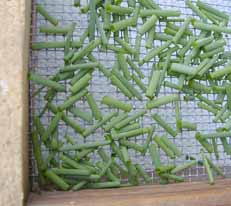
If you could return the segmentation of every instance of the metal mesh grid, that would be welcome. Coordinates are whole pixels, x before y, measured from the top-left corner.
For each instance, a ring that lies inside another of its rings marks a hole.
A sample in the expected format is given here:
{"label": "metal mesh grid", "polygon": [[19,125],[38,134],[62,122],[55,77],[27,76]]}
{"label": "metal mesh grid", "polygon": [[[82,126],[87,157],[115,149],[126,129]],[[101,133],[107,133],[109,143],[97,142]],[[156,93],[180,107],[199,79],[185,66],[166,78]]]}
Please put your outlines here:
{"label": "metal mesh grid", "polygon": [[[47,23],[41,16],[36,14],[35,9],[36,2],[42,4],[49,12],[49,13],[57,18],[63,26],[70,24],[73,21],[77,23],[73,38],[78,40],[87,27],[88,18],[87,14],[81,14],[78,8],[73,7],[73,0],[33,0],[31,31],[31,38],[32,42],[53,41],[63,41],[65,37],[61,36],[46,35],[39,33],[39,26]],[[107,114],[111,110],[99,103],[104,95],[112,95],[121,100],[132,103],[134,112],[143,108],[147,101],[146,97],[141,103],[138,99],[129,100],[122,95],[118,90],[110,84],[110,81],[105,78],[102,73],[95,71],[93,77],[89,90],[93,95],[96,100],[99,107],[103,114]],[[48,49],[37,51],[31,51],[30,69],[44,76],[49,76],[55,73],[63,63],[63,49]],[[181,95],[180,107],[182,118],[197,123],[198,131],[206,133],[214,131],[221,125],[212,121],[214,116],[210,113],[197,107],[197,101],[192,101],[188,102],[182,101],[184,95]],[[178,147],[184,153],[199,159],[200,144],[194,138],[196,132],[188,131],[184,131],[173,138],[156,125],[155,134],[166,134]],[[175,129],[175,108],[174,104],[168,104],[157,109],[150,111],[140,122],[142,126],[147,126],[156,124],[150,117],[151,113],[157,112]],[[193,15],[192,11],[186,7],[184,0],[155,0],[163,8],[175,8],[181,10],[182,16]],[[229,176],[231,173],[231,160],[224,152],[220,140],[218,140],[218,146],[220,154],[220,159],[216,160],[213,154],[210,158],[217,164],[222,167],[225,174]],[[41,112],[45,104],[44,97],[46,90],[44,90],[37,96],[30,99],[30,118],[33,114]],[[143,165],[147,171],[151,172],[155,180],[155,175],[152,168],[152,163],[149,155],[143,156],[136,152],[131,151],[130,155],[133,161]],[[108,67],[112,67],[115,60],[114,54],[111,51],[101,52],[95,49],[94,54],[101,63]],[[182,173],[188,180],[196,180],[205,177],[205,172],[202,166],[197,166]],[[66,126],[64,122],[60,122],[58,129],[58,138],[62,139],[65,134],[72,135],[80,144],[83,140],[83,138],[76,134],[71,128]],[[231,10],[231,2],[228,0],[207,0],[206,2],[215,7],[228,13],[229,14]],[[158,59],[154,59],[154,61],[140,67],[146,76],[143,82],[147,85],[152,66]],[[35,161],[31,150],[30,157],[31,162],[30,175],[32,179],[32,183],[37,181],[37,173]],[[160,150],[161,159],[162,163],[169,163],[173,162],[181,165],[185,160],[185,156],[174,160],[170,159]],[[103,133],[100,129],[95,134],[90,136],[83,141],[87,142],[103,140]],[[54,103],[57,105],[61,104],[69,94],[68,92],[64,94],[60,94],[54,98]],[[43,125],[48,126],[53,114],[47,111],[42,118]],[[168,94],[177,93],[177,90],[162,87],[159,97]],[[129,36],[131,40],[131,45],[134,46],[136,37],[135,30],[129,30]],[[143,36],[141,47],[141,57],[147,52],[145,45],[145,40],[146,36]],[[79,108],[90,110],[85,100],[77,103]],[[162,22],[157,25],[156,32],[162,32],[166,24]],[[135,142],[140,143],[144,143],[146,136],[135,137]],[[231,41],[230,37],[226,37],[227,43],[226,50],[230,52]],[[30,95],[38,88],[38,85],[30,84]],[[215,95],[211,94],[206,96],[211,100],[215,100]],[[49,153],[44,146],[42,149],[45,156]],[[159,41],[155,41],[154,47],[163,43]],[[169,78],[168,81],[175,82],[175,78]],[[67,87],[69,86],[66,81],[61,82]],[[97,159],[97,155],[93,153],[93,159]],[[70,116],[75,119],[80,123],[80,119]],[[87,128],[87,123],[81,122]]]}

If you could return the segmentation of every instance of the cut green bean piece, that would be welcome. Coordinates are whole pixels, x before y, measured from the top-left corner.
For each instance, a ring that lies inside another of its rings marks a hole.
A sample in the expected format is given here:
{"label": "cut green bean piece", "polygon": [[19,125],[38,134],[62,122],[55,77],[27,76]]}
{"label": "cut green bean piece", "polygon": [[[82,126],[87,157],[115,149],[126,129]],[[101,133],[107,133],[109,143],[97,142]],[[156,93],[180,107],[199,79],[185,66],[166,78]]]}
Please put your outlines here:
{"label": "cut green bean piece", "polygon": [[203,52],[205,53],[200,54],[201,59],[210,58],[214,56],[214,55],[218,55],[219,53],[223,53],[224,51],[224,47],[220,47],[218,48],[208,52]]}
{"label": "cut green bean piece", "polygon": [[155,31],[154,29],[150,29],[148,32],[148,36],[145,47],[148,49],[151,49],[153,47],[153,43],[154,39]]}
{"label": "cut green bean piece", "polygon": [[117,53],[117,59],[119,68],[122,70],[123,74],[123,76],[127,79],[125,80],[130,80],[131,78],[130,71],[129,73],[128,67],[125,56],[123,56],[125,55],[121,53]]}
{"label": "cut green bean piece", "polygon": [[87,90],[83,90],[81,91],[75,95],[73,96],[71,96],[64,101],[63,104],[59,105],[58,108],[59,111],[62,111],[70,107],[76,102],[81,99],[81,98],[87,94]]}
{"label": "cut green bean piece", "polygon": [[222,138],[231,137],[231,132],[227,132],[223,131],[225,132],[219,132],[204,134],[200,134],[200,137],[203,139],[219,138]]}
{"label": "cut green bean piece", "polygon": [[163,10],[151,9],[144,9],[140,11],[140,16],[142,17],[146,17],[150,16],[155,15],[159,17],[159,16],[164,17],[176,17],[180,16],[181,12],[178,10],[165,10],[161,9]]}
{"label": "cut green bean piece", "polygon": [[93,40],[86,46],[79,51],[74,54],[70,61],[72,62],[70,63],[74,63],[90,53],[91,52],[98,46],[100,45],[101,41],[100,39],[95,39],[97,40]]}
{"label": "cut green bean piece", "polygon": [[54,35],[54,34],[57,35],[65,35],[69,32],[70,28],[70,26],[63,27],[57,26],[40,26],[40,32],[43,33]]}
{"label": "cut green bean piece", "polygon": [[211,59],[209,59],[208,63],[199,71],[197,75],[199,75],[199,77],[201,77],[206,73],[207,73],[208,70],[213,66],[214,66],[214,64],[217,60],[218,59],[218,55],[216,55]]}
{"label": "cut green bean piece", "polygon": [[93,121],[93,118],[91,114],[89,113],[88,112],[76,107],[73,107],[68,110],[73,114],[73,115],[82,119],[90,123],[94,122]]}
{"label": "cut green bean piece", "polygon": [[181,156],[182,154],[173,142],[172,142],[165,136],[160,137],[162,138],[162,140],[167,147],[172,150],[175,155],[177,156]]}
{"label": "cut green bean piece", "polygon": [[78,161],[79,161],[94,151],[94,149],[87,149],[83,150],[81,152],[77,153],[76,157],[74,158]]}
{"label": "cut green bean piece", "polygon": [[137,74],[139,77],[143,79],[145,77],[143,73],[131,59],[127,56],[126,61],[127,59],[127,62],[130,66]]}
{"label": "cut green bean piece", "polygon": [[98,106],[95,101],[94,96],[93,98],[92,94],[88,93],[86,96],[87,101],[91,109],[92,113],[92,114],[96,120],[98,120],[102,119],[102,115],[98,107]]}
{"label": "cut green bean piece", "polygon": [[80,182],[73,186],[72,189],[73,191],[77,191],[81,189],[82,188],[87,185],[88,181],[84,180]]}
{"label": "cut green bean piece", "polygon": [[198,0],[197,3],[197,5],[199,8],[209,12],[226,20],[229,21],[229,15],[227,14],[223,11],[222,12],[212,7],[207,4],[203,3],[202,1]]}
{"label": "cut green bean piece", "polygon": [[194,40],[193,46],[197,48],[199,48],[209,44],[214,40],[214,37],[213,36],[209,36],[209,37],[202,38],[195,41]]}
{"label": "cut green bean piece", "polygon": [[223,68],[210,73],[210,77],[213,79],[217,79],[231,73],[231,65],[228,65]]}
{"label": "cut green bean piece", "polygon": [[194,123],[188,121],[182,120],[180,122],[180,127],[186,129],[193,131],[196,131],[197,129],[197,125],[198,124]]}
{"label": "cut green bean piece", "polygon": [[55,168],[51,168],[51,171],[58,175],[71,175],[76,176],[74,175],[83,176],[89,176],[91,174],[88,170],[78,169],[71,169]]}
{"label": "cut green bean piece", "polygon": [[102,103],[114,108],[117,108],[123,110],[127,112],[130,112],[132,108],[132,105],[127,103],[125,103],[110,96],[104,96],[102,99],[101,103],[102,101]]}
{"label": "cut green bean piece", "polygon": [[45,132],[45,128],[44,128],[40,118],[39,117],[35,115],[34,117],[33,115],[33,122],[35,126],[36,130],[36,131],[39,135],[41,138],[43,136]]}
{"label": "cut green bean piece", "polygon": [[106,7],[105,8],[107,12],[113,13],[121,15],[131,14],[133,13],[134,9],[129,7],[124,7],[110,4],[106,4]]}
{"label": "cut green bean piece", "polygon": [[190,80],[188,84],[188,86],[192,89],[197,91],[201,93],[210,94],[212,90],[211,87],[209,87],[205,85],[200,83],[193,80]]}
{"label": "cut green bean piece", "polygon": [[127,132],[132,130],[139,129],[140,128],[140,124],[136,122],[134,123],[133,123],[120,129],[119,132]]}
{"label": "cut green bean piece", "polygon": [[161,174],[161,178],[162,177],[173,180],[177,182],[184,182],[184,177],[174,175],[165,173],[166,174]]}
{"label": "cut green bean piece", "polygon": [[211,51],[220,47],[222,47],[226,45],[226,41],[224,39],[220,39],[207,45],[202,48],[206,51],[206,52]]}
{"label": "cut green bean piece", "polygon": [[149,147],[149,150],[153,165],[156,167],[154,168],[157,168],[161,166],[160,157],[158,150],[158,148],[155,142],[153,145],[152,143]]}
{"label": "cut green bean piece", "polygon": [[119,141],[121,145],[125,146],[132,149],[142,153],[144,148],[141,146],[135,143],[131,142],[127,140],[122,139]]}
{"label": "cut green bean piece", "polygon": [[126,132],[117,133],[114,135],[112,135],[112,136],[114,140],[118,140],[124,138],[128,138],[135,137],[141,135],[142,135],[149,132],[150,128],[148,127],[146,128],[141,128],[133,130]]}
{"label": "cut green bean piece", "polygon": [[194,5],[191,1],[192,0],[186,0],[186,5],[197,15],[201,18],[202,21],[203,19],[203,22],[207,22],[207,17],[201,12],[199,8]]}
{"label": "cut green bean piece", "polygon": [[100,120],[98,121],[93,125],[89,127],[83,132],[83,136],[86,137],[91,134],[97,129],[103,125],[107,122],[113,117],[117,115],[117,112],[113,112],[111,113],[110,113],[105,116]]}
{"label": "cut green bean piece", "polygon": [[93,77],[89,74],[84,75],[81,79],[80,79],[73,85],[71,86],[70,91],[75,94],[76,93],[83,89],[84,88],[89,85],[89,82],[92,78]]}
{"label": "cut green bean piece", "polygon": [[45,19],[55,26],[57,26],[59,22],[58,21],[55,17],[51,16],[47,11],[41,4],[37,4],[36,7],[36,11],[42,15]]}
{"label": "cut green bean piece", "polygon": [[124,162],[126,163],[130,161],[131,161],[129,157],[127,148],[124,146],[121,147],[121,151],[123,158]]}
{"label": "cut green bean piece", "polygon": [[201,102],[199,102],[198,101],[197,106],[203,109],[208,111],[209,112],[214,113],[212,114],[217,115],[218,111],[218,110],[208,105]]}
{"label": "cut green bean piece", "polygon": [[216,165],[206,156],[207,157],[205,157],[208,163],[213,170],[219,175],[223,177],[225,177],[225,176],[221,169]]}
{"label": "cut green bean piece", "polygon": [[142,35],[147,32],[152,28],[154,27],[157,21],[158,20],[156,15],[152,15],[140,28],[138,32],[139,32],[140,35]]}
{"label": "cut green bean piece", "polygon": [[171,66],[170,71],[176,72],[180,74],[184,74],[192,76],[195,75],[195,69],[193,67],[183,64],[176,63],[172,63]]}
{"label": "cut green bean piece", "polygon": [[56,185],[57,185],[58,188],[62,190],[68,190],[70,186],[60,177],[50,170],[46,170],[45,175],[48,179]]}
{"label": "cut green bean piece", "polygon": [[141,89],[144,93],[147,89],[144,84],[140,79],[139,77],[138,77],[134,74],[132,74],[132,78],[137,85],[137,87],[138,85],[140,89]]}
{"label": "cut green bean piece", "polygon": [[96,14],[95,18],[96,18],[95,22],[96,20],[96,24],[98,32],[100,33],[101,41],[104,46],[108,44],[108,40],[104,30],[103,27],[102,23],[100,21],[98,16]]}
{"label": "cut green bean piece", "polygon": [[196,165],[197,163],[197,161],[195,160],[191,160],[193,161],[180,165],[175,167],[171,172],[171,174],[175,174],[182,171],[183,170],[190,168]]}
{"label": "cut green bean piece", "polygon": [[222,108],[220,106],[216,105],[216,103],[215,102],[210,100],[199,94],[196,95],[196,96],[199,100],[204,102],[209,105],[215,108],[216,109],[221,110]]}
{"label": "cut green bean piece", "polygon": [[231,29],[226,27],[218,26],[213,24],[203,23],[199,21],[195,20],[193,20],[192,23],[194,27],[194,28],[206,31],[209,31],[221,33],[225,33],[229,34],[231,33]]}
{"label": "cut green bean piece", "polygon": [[200,152],[202,157],[203,163],[207,173],[209,181],[210,184],[214,184],[214,180],[212,172],[209,164],[203,150],[202,151],[202,148]]}
{"label": "cut green bean piece", "polygon": [[180,49],[178,53],[177,52],[178,56],[181,56],[179,57],[183,58],[187,52],[188,50],[189,52],[189,50],[193,44],[196,38],[195,37],[191,37],[186,45]]}
{"label": "cut green bean piece", "polygon": [[187,29],[192,19],[190,18],[192,17],[187,17],[189,18],[186,18],[185,22],[183,24],[177,32],[176,34],[172,40],[174,43],[178,43],[179,41],[180,40]]}
{"label": "cut green bean piece", "polygon": [[113,128],[114,128],[116,124],[120,122],[124,119],[127,118],[128,114],[127,116],[127,113],[120,113],[122,114],[118,114],[118,116],[111,119],[111,121],[105,125],[103,125],[103,127],[105,131],[109,131]]}
{"label": "cut green bean piece", "polygon": [[224,149],[224,151],[227,155],[231,155],[231,148],[228,142],[226,137],[221,137],[220,139]]}
{"label": "cut green bean piece", "polygon": [[162,138],[161,137],[157,137],[157,135],[154,139],[154,140],[158,145],[166,154],[168,156],[173,159],[175,158],[175,156],[173,152],[166,146],[162,140]]}
{"label": "cut green bean piece", "polygon": [[158,114],[153,114],[152,117],[160,126],[166,130],[166,132],[168,132],[171,136],[175,137],[177,136],[177,132],[171,128],[171,126],[164,121]]}
{"label": "cut green bean piece", "polygon": [[121,185],[119,181],[115,181],[111,182],[106,182],[92,183],[87,186],[90,188],[96,189],[109,188],[113,188],[120,187],[120,185]]}
{"label": "cut green bean piece", "polygon": [[64,41],[60,42],[55,42],[55,41],[53,42],[33,42],[31,46],[32,50],[39,50],[43,49],[56,48],[63,48],[65,47],[65,43]]}
{"label": "cut green bean piece", "polygon": [[134,96],[131,94],[131,93],[126,87],[115,75],[111,75],[110,77],[112,84],[116,86],[122,93],[130,99]]}
{"label": "cut green bean piece", "polygon": [[131,54],[135,54],[136,52],[136,50],[130,46],[127,42],[118,37],[115,37],[115,41],[121,45],[123,49]]}
{"label": "cut green bean piece", "polygon": [[56,82],[46,78],[34,73],[30,72],[28,76],[29,80],[30,80],[37,83],[38,84],[40,84],[51,88],[59,92],[65,92],[66,89],[64,88],[66,87]]}
{"label": "cut green bean piece", "polygon": [[151,99],[153,98],[155,93],[156,93],[157,85],[158,87],[161,72],[159,70],[155,70],[152,74],[149,84],[149,85],[146,91],[146,96]]}
{"label": "cut green bean piece", "polygon": [[147,102],[146,107],[148,108],[146,109],[151,109],[156,108],[163,105],[173,102],[174,102],[179,100],[179,95],[175,94],[171,94],[171,95],[161,97],[157,99],[155,99],[151,101]]}
{"label": "cut green bean piece", "polygon": [[110,141],[103,141],[101,142],[87,143],[83,144],[69,145],[64,146],[59,149],[59,151],[64,151],[79,150],[94,148],[96,148],[102,146],[108,145],[112,142]]}
{"label": "cut green bean piece", "polygon": [[164,49],[168,48],[168,47],[171,43],[172,42],[168,41],[161,46],[155,48],[149,51],[145,57],[140,61],[139,60],[139,64],[138,62],[139,66],[141,66],[145,63],[149,61],[156,56],[161,53]]}
{"label": "cut green bean piece", "polygon": [[151,178],[145,171],[142,167],[141,165],[137,164],[135,166],[137,170],[140,175],[140,177],[141,175],[146,183],[147,183],[151,182]]}
{"label": "cut green bean piece", "polygon": [[118,129],[119,129],[125,126],[131,122],[137,119],[138,118],[143,116],[147,112],[145,109],[138,112],[134,113],[132,113],[134,114],[124,119],[115,125],[115,128]]}

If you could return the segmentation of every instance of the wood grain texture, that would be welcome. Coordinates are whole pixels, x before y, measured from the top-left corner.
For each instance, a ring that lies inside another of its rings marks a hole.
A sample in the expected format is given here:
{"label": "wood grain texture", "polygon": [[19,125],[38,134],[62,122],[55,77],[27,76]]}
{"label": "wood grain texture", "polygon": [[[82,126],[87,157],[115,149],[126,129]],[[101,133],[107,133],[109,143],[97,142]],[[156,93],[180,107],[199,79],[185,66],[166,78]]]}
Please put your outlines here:
{"label": "wood grain texture", "polygon": [[218,180],[215,185],[210,185],[206,182],[183,183],[179,184],[163,185],[155,185],[132,187],[116,189],[87,190],[83,190],[78,192],[44,192],[40,195],[31,193],[28,202],[28,206],[91,206],[231,206],[231,180]]}

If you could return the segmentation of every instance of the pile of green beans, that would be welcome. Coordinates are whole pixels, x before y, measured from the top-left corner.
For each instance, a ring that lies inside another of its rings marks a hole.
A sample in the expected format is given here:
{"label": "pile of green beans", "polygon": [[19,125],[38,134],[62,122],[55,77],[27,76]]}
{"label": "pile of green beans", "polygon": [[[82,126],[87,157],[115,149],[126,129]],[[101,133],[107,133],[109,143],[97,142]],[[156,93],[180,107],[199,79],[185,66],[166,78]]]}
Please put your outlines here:
{"label": "pile of green beans", "polygon": [[[162,9],[152,0],[129,0],[126,7],[122,0],[90,0],[88,4],[83,6],[81,0],[75,0],[74,6],[82,12],[89,15],[89,26],[79,39],[74,39],[75,23],[61,27],[59,21],[48,13],[42,5],[38,4],[35,10],[47,20],[47,24],[40,27],[40,32],[49,35],[61,35],[65,36],[65,41],[41,42],[32,43],[32,50],[41,50],[53,48],[64,48],[64,63],[54,76],[46,77],[33,72],[28,75],[29,80],[42,86],[33,94],[33,98],[42,91],[47,91],[44,97],[45,106],[41,112],[33,115],[32,137],[33,149],[39,175],[39,182],[42,187],[52,182],[56,189],[65,190],[78,190],[86,188],[107,188],[129,186],[152,182],[151,178],[141,165],[134,161],[131,155],[131,149],[144,156],[150,155],[153,164],[153,168],[158,176],[161,184],[185,181],[180,175],[182,171],[200,163],[205,166],[210,185],[214,183],[213,171],[224,177],[222,170],[208,158],[205,152],[213,154],[219,160],[218,140],[221,141],[224,151],[227,155],[231,155],[231,148],[227,141],[231,136],[231,122],[230,118],[231,110],[231,65],[229,61],[230,53],[225,51],[226,42],[225,35],[231,34],[231,28],[227,27],[229,16],[224,12],[210,6],[199,0],[194,4],[190,0],[186,0],[186,5],[198,16],[199,20],[190,16],[185,19],[180,18],[181,12],[177,10],[168,10]],[[182,95],[184,95],[184,101],[197,101],[198,107],[214,115],[214,122],[224,124],[214,132],[204,134],[198,131],[197,124],[183,119],[179,104]],[[201,159],[192,158],[181,165],[173,164],[162,164],[160,156],[160,150],[172,159],[180,158],[183,154],[171,139],[175,138],[185,130],[195,131],[195,139],[201,146]],[[136,111],[131,103],[121,101],[117,96],[105,95],[99,103],[89,89],[96,69],[103,74],[121,94],[128,100],[145,101],[144,109]],[[168,104],[175,106],[176,121],[174,127],[157,112],[158,108]],[[115,55],[115,61],[111,68],[106,67],[93,55],[97,48],[102,52],[112,51]],[[62,139],[58,138],[58,130],[61,123],[65,124],[76,132],[76,137],[66,135]],[[145,64],[150,65],[154,60],[148,84],[144,83],[145,76],[140,67]],[[85,141],[98,130],[102,130],[104,139],[100,141]],[[150,113],[154,122],[147,127],[142,126],[141,120]],[[163,86],[173,89],[174,93],[163,96],[159,94]],[[60,104],[55,104],[53,100],[64,93],[70,95]],[[43,124],[42,119],[45,112],[50,112],[52,117],[48,125]],[[90,110],[85,111],[75,106],[84,99]],[[131,41],[127,32],[132,29],[136,31],[135,46]],[[155,123],[167,133],[161,136],[155,134]],[[145,46],[148,51],[141,57],[141,40],[146,40]],[[160,22],[165,25],[164,33],[157,32],[156,25]],[[143,144],[138,144],[135,138],[142,135],[145,140]],[[166,81],[166,77],[178,78],[178,82],[172,82]],[[210,94],[216,95],[216,100],[211,100],[204,96]],[[100,107],[107,107],[111,113],[104,114]],[[44,147],[49,150],[49,155],[45,157],[42,151]],[[77,143],[75,137],[82,138],[86,143]],[[128,177],[128,183],[124,184],[121,177]],[[91,158],[93,154],[98,156],[97,163]],[[198,35],[194,35],[191,28],[198,30]],[[159,46],[154,46],[154,42],[164,42]],[[84,127],[81,120],[90,126]],[[69,86],[64,87],[63,80]],[[109,156],[108,147],[112,151]],[[226,98],[228,103],[223,104]]]}

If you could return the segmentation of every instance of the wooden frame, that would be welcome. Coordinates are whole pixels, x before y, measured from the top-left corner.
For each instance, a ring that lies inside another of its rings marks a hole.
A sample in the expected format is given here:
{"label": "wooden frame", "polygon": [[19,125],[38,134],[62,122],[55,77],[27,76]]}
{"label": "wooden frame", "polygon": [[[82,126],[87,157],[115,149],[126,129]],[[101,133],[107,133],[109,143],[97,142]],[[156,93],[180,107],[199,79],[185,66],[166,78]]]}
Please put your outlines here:
{"label": "wooden frame", "polygon": [[43,192],[40,194],[30,194],[28,202],[28,206],[65,206],[69,205],[74,206],[231,206],[231,180],[217,180],[215,185],[210,185],[206,182],[196,182],[165,185],[155,185],[132,187],[116,189],[87,190],[83,190],[78,192]]}

